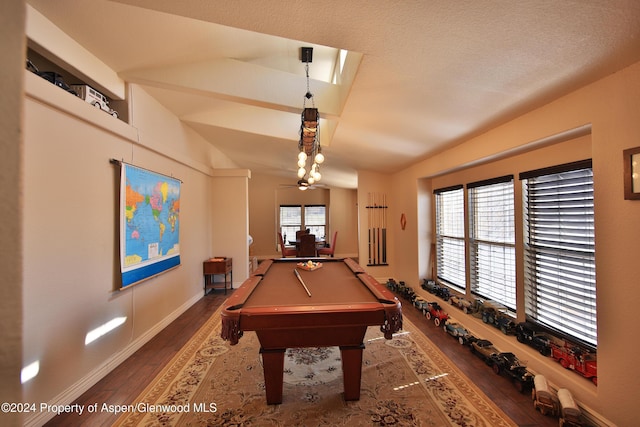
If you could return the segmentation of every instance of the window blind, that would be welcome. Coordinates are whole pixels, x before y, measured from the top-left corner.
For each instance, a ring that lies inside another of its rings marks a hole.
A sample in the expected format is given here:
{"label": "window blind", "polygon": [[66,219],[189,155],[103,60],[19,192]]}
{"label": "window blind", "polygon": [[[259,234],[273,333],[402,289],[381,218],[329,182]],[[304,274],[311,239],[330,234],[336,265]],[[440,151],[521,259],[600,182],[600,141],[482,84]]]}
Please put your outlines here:
{"label": "window blind", "polygon": [[561,332],[586,343],[597,347],[595,256],[593,177],[590,160],[558,167],[554,170],[532,171],[521,175],[523,187],[525,231],[525,307],[527,316],[536,322]]}
{"label": "window blind", "polygon": [[469,191],[469,228],[470,239],[469,243],[471,291],[478,295],[499,302],[512,309],[516,309],[515,291],[516,287],[515,266],[514,194],[513,183],[513,175],[468,185]]}
{"label": "window blind", "polygon": [[462,186],[449,188],[435,191],[436,205],[436,242],[437,264],[437,275],[439,279],[464,292],[466,284],[465,240],[464,219],[464,191]]}
{"label": "window blind", "polygon": [[280,230],[283,236],[285,243],[289,240],[294,239],[296,231],[300,230],[302,226],[302,207],[299,205],[280,205]]}
{"label": "window blind", "polygon": [[310,229],[310,233],[320,238],[326,238],[326,207],[323,205],[306,205],[304,209],[304,222],[305,228]]}

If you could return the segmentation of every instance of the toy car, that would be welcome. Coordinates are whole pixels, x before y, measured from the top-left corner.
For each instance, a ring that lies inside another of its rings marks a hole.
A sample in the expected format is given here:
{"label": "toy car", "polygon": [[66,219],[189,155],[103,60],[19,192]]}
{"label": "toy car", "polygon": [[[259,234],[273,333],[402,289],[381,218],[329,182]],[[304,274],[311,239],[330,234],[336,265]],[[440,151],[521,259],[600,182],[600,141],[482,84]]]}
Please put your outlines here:
{"label": "toy car", "polygon": [[460,309],[466,314],[473,313],[477,312],[482,304],[479,299],[474,299],[471,301],[463,297],[454,294],[449,297],[449,302],[453,305],[457,306]]}
{"label": "toy car", "polygon": [[551,356],[551,347],[552,337],[542,332],[536,331],[534,325],[527,322],[521,322],[516,325],[515,332],[518,341],[528,345],[538,350],[540,354],[547,356]]}
{"label": "toy car", "polygon": [[435,294],[436,287],[438,286],[434,280],[428,279],[423,279],[423,281],[421,285],[422,289],[426,290],[430,293]]}
{"label": "toy car", "polygon": [[583,425],[582,418],[582,411],[575,402],[569,390],[561,387],[558,391],[558,399],[560,403],[560,415],[559,426],[561,427],[565,426],[579,427]]}
{"label": "toy car", "polygon": [[501,330],[505,335],[515,333],[515,323],[512,319],[507,313],[506,309],[496,309],[492,307],[487,307],[482,313],[482,319],[484,323],[490,324]]}
{"label": "toy car", "polygon": [[34,73],[55,85],[76,96],[78,96],[77,92],[71,88],[68,84],[65,83],[63,77],[59,74],[55,72],[49,71],[39,71],[37,67],[27,58],[27,64],[26,68],[30,71]]}
{"label": "toy car", "polygon": [[90,86],[86,85],[72,85],[71,87],[77,94],[77,96],[84,100],[88,103],[101,110],[117,118],[119,113],[110,107],[108,99],[101,93]]}
{"label": "toy car", "polygon": [[557,397],[549,387],[546,378],[542,375],[539,374],[534,376],[534,387],[532,390],[532,398],[534,402],[534,408],[539,410],[544,415],[549,414],[555,416],[559,414],[559,402]]}
{"label": "toy car", "polygon": [[531,390],[533,387],[534,376],[527,370],[526,365],[519,360],[512,352],[504,352],[491,355],[492,367],[496,374],[502,374],[512,379],[513,382],[517,390],[521,392]]}
{"label": "toy car", "polygon": [[406,285],[404,281],[400,281],[399,291],[404,298],[412,302],[414,301],[417,296],[415,292],[412,287]]}
{"label": "toy car", "polygon": [[443,329],[445,332],[458,339],[459,343],[462,345],[468,344],[468,338],[471,336],[468,330],[461,325],[457,322],[450,318],[444,322]]}
{"label": "toy car", "polygon": [[428,304],[427,300],[421,297],[416,297],[413,301],[413,305],[418,309],[422,311],[426,309]]}
{"label": "toy car", "polygon": [[445,321],[449,318],[448,314],[444,311],[442,309],[437,302],[429,302],[426,309],[423,311],[426,318],[429,319],[433,318],[435,326],[440,326],[441,322]]}
{"label": "toy car", "polygon": [[480,339],[473,342],[470,347],[472,353],[476,354],[481,358],[488,364],[492,364],[491,356],[500,352],[494,347],[492,342],[488,340],[484,339]]}
{"label": "toy car", "polygon": [[448,301],[450,297],[450,292],[448,287],[440,285],[435,290],[435,295],[441,298],[446,301]]}
{"label": "toy car", "polygon": [[597,386],[597,361],[596,354],[582,349],[577,346],[567,345],[563,346],[559,346],[552,343],[551,348],[551,357],[560,363],[563,368],[572,370],[589,379]]}

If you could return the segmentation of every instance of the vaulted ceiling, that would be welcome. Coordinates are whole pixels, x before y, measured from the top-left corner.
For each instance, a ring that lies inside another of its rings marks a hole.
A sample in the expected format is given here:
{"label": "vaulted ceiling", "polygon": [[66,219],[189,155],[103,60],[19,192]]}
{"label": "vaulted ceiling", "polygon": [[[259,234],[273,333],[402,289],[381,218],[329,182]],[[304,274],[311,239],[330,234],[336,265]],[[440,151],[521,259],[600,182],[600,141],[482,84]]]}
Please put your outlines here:
{"label": "vaulted ceiling", "polygon": [[[459,1],[442,0],[316,1],[290,0],[118,0],[26,0],[35,8],[128,81],[143,86],[152,96],[241,167],[260,173],[279,175],[293,184],[297,179],[295,162],[301,111],[307,89],[304,64],[299,60],[301,46],[315,47],[310,70],[310,90],[321,116],[321,139],[326,160],[322,168],[323,184],[354,189],[359,169],[392,173],[640,60],[640,2],[633,0],[493,0]],[[345,62],[339,61],[341,49],[348,51]]]}

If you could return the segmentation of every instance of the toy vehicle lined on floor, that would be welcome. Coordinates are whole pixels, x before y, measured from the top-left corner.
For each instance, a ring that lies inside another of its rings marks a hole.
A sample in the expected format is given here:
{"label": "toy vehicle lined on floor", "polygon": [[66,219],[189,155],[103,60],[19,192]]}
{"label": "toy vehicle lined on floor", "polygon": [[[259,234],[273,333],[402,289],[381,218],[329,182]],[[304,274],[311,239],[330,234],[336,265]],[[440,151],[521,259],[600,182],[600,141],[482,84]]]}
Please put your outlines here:
{"label": "toy vehicle lined on floor", "polygon": [[451,317],[444,322],[443,329],[445,332],[458,339],[459,342],[462,346],[468,343],[472,336],[469,331]]}
{"label": "toy vehicle lined on floor", "polygon": [[551,343],[551,357],[560,363],[563,368],[572,370],[591,380],[597,386],[597,361],[596,356],[594,353],[584,350],[577,346],[567,345],[562,346]]}
{"label": "toy vehicle lined on floor", "polygon": [[429,279],[424,279],[421,285],[422,289],[427,290],[429,293],[434,294],[439,297],[446,301],[448,301],[450,297],[450,292],[447,286],[440,285],[433,280]]}
{"label": "toy vehicle lined on floor", "polygon": [[534,375],[527,370],[526,363],[522,362],[511,352],[501,352],[503,353],[493,354],[491,357],[493,371],[497,374],[502,374],[510,378],[519,392],[527,391],[533,388]]}
{"label": "toy vehicle lined on floor", "polygon": [[432,317],[436,326],[440,326],[441,323],[445,321],[449,318],[448,314],[443,310],[437,302],[429,302],[426,309],[423,310],[425,317],[430,320]]}
{"label": "toy vehicle lined on floor", "polygon": [[491,307],[486,307],[482,313],[482,321],[485,323],[490,324],[501,330],[505,335],[507,335],[515,333],[515,323],[512,318],[507,312],[506,308],[498,309]]}
{"label": "toy vehicle lined on floor", "polygon": [[536,349],[541,354],[544,356],[551,356],[551,342],[553,342],[553,337],[543,332],[536,331],[535,326],[527,322],[521,322],[516,325],[515,332],[518,342],[526,344]]}
{"label": "toy vehicle lined on floor", "polygon": [[[413,305],[429,319],[433,318],[436,326],[442,325],[444,331],[458,339],[460,344],[468,345],[471,351],[479,357],[498,374],[502,374],[511,379],[517,389],[522,392],[531,389],[532,398],[535,407],[544,415],[549,414],[560,417],[560,426],[582,426],[580,409],[571,398],[563,398],[564,403],[560,402],[558,395],[550,389],[544,376],[531,373],[523,362],[510,352],[501,352],[488,340],[471,335],[467,329],[444,312],[437,302],[429,302],[416,294],[402,282],[398,283],[390,278],[386,285],[390,290],[400,293],[406,298],[410,298]],[[514,331],[519,342],[527,344],[535,348],[542,354],[548,353],[565,368],[574,370],[593,381],[597,386],[597,365],[594,354],[575,345],[567,344],[561,339],[537,330],[535,326],[526,322],[515,325],[510,316],[506,315],[513,325],[513,329],[508,325],[503,325],[507,331]],[[494,301],[477,299],[472,303],[480,309],[475,317],[482,317],[483,321],[497,327],[495,317],[507,309]],[[458,305],[462,297],[454,295],[451,304]],[[421,286],[426,289],[427,284],[436,284],[426,278]],[[436,293],[435,287],[430,293]]]}
{"label": "toy vehicle lined on floor", "polygon": [[413,306],[422,311],[426,309],[428,305],[428,301],[421,297],[416,297],[413,301]]}
{"label": "toy vehicle lined on floor", "polygon": [[557,395],[560,403],[560,415],[559,426],[562,427],[564,426],[579,427],[583,426],[582,417],[582,412],[573,399],[572,395],[568,389],[560,388]]}
{"label": "toy vehicle lined on floor", "polygon": [[471,352],[477,355],[482,359],[488,364],[491,365],[492,363],[492,356],[500,352],[494,347],[492,342],[488,340],[484,339],[479,339],[472,342],[470,346]]}
{"label": "toy vehicle lined on floor", "polygon": [[550,414],[556,417],[559,413],[559,401],[555,393],[550,389],[545,376],[539,374],[534,376],[534,386],[532,390],[532,398],[534,402],[534,408],[539,410],[544,415]]}

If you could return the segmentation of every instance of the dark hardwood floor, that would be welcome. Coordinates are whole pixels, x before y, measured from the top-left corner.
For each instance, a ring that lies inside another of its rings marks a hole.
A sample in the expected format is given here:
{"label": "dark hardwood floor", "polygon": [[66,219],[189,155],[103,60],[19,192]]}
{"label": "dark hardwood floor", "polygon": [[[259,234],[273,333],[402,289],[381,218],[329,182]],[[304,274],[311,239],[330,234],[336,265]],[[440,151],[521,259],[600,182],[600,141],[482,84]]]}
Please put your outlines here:
{"label": "dark hardwood floor", "polygon": [[[204,322],[223,302],[229,294],[225,295],[222,291],[213,291],[199,301],[134,354],[81,396],[74,403],[86,406],[97,403],[120,404],[130,404],[163,368]],[[507,378],[497,375],[483,362],[455,339],[436,327],[432,321],[428,321],[407,301],[400,298],[403,304],[403,314],[449,357],[458,368],[463,372],[510,417],[520,426],[558,426],[558,419],[548,416],[544,416],[534,409],[530,393],[519,393]],[[118,416],[107,413],[85,414],[81,416],[74,414],[60,415],[49,421],[45,426],[111,426]]]}

